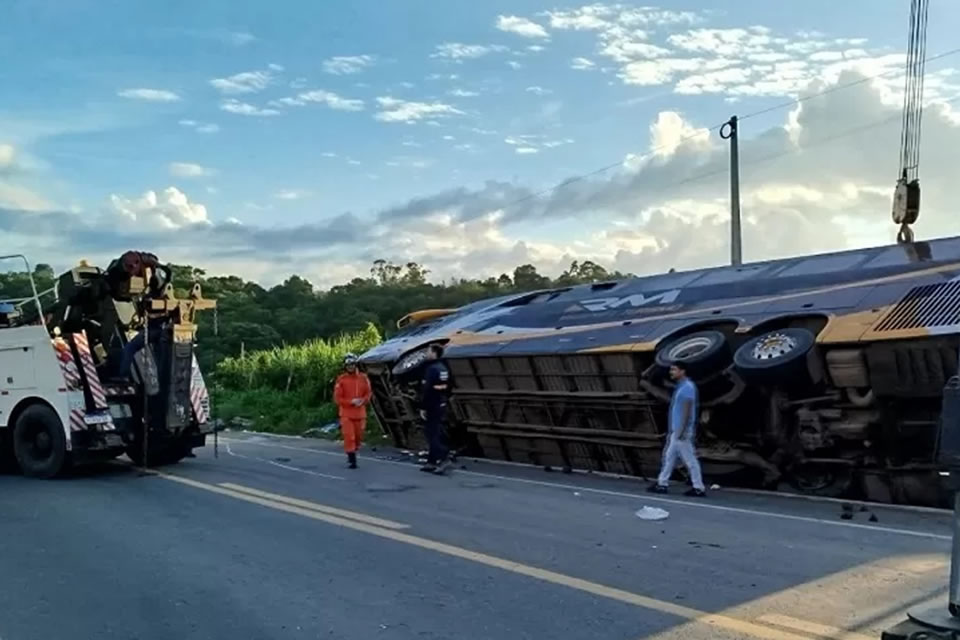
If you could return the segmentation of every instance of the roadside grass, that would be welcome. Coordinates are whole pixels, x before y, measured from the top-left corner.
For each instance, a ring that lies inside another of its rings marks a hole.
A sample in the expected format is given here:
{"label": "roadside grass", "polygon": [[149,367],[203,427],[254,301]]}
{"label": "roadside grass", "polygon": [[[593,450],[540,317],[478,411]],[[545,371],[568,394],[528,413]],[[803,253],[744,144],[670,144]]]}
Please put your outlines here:
{"label": "roadside grass", "polygon": [[[349,352],[360,354],[382,341],[379,333],[372,324],[362,331],[343,335],[329,341],[319,339],[300,344],[247,353],[242,357],[227,358],[217,366],[211,387],[211,406],[214,419],[221,421],[225,426],[286,435],[309,435],[331,440],[340,439],[339,429],[321,429],[337,421],[337,410],[332,401],[333,384],[342,367],[343,356]],[[389,443],[372,410],[368,410],[368,418],[365,441],[369,444]]]}

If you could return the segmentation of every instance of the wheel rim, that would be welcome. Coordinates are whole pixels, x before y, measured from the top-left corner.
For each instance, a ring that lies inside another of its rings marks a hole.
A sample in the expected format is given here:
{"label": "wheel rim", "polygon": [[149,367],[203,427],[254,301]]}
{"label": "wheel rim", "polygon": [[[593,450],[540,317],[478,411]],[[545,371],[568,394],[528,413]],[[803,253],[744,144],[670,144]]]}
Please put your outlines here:
{"label": "wheel rim", "polygon": [[796,349],[797,345],[797,341],[789,335],[777,332],[767,335],[760,339],[751,351],[751,355],[754,360],[766,361],[783,357]]}
{"label": "wheel rim", "polygon": [[25,452],[32,460],[42,461],[50,458],[53,454],[53,440],[43,424],[38,422],[31,422],[23,431],[19,443],[20,450]]}
{"label": "wheel rim", "polygon": [[667,354],[669,360],[674,361],[684,360],[701,354],[707,350],[712,346],[713,341],[706,337],[697,337],[682,342],[670,348]]}

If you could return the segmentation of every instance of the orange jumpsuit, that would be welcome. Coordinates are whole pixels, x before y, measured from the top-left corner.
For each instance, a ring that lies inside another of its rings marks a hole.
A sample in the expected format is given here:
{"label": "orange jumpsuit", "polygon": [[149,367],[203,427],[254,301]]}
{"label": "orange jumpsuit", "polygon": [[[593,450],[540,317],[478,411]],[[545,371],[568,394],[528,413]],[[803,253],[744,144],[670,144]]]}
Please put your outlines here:
{"label": "orange jumpsuit", "polygon": [[[343,373],[336,379],[334,393],[334,401],[338,407],[339,417],[345,453],[355,453],[362,440],[366,419],[366,408],[371,396],[371,387],[368,377],[364,373],[357,371],[353,373]],[[362,400],[361,406],[355,406],[351,403],[356,397]]]}

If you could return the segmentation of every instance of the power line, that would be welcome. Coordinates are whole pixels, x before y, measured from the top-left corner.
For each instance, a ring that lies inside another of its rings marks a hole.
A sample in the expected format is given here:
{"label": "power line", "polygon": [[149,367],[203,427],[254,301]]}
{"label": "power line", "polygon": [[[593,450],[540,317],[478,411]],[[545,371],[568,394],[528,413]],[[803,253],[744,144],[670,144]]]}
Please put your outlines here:
{"label": "power line", "polygon": [[[815,98],[822,97],[841,90],[847,89],[896,72],[901,72],[901,69],[890,69],[870,76],[864,76],[853,81],[836,85],[815,93],[803,96],[752,112],[737,118],[741,121],[801,104]],[[606,172],[623,164],[622,159],[586,173],[577,175],[551,186],[518,198],[498,208],[507,209],[540,197],[549,193]],[[637,160],[644,160],[653,156],[670,146],[677,146],[683,143],[717,131],[727,123],[725,121],[706,129],[702,129],[682,137],[676,142],[660,145],[643,154],[637,156]],[[668,186],[676,186],[728,171],[728,168],[693,177]],[[960,48],[955,48],[927,58],[924,63],[948,57],[960,53]]]}

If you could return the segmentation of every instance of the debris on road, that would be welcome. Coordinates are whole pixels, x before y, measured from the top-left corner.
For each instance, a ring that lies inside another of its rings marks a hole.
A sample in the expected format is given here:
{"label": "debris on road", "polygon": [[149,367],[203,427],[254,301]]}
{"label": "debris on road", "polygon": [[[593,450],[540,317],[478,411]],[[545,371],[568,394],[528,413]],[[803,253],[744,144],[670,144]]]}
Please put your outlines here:
{"label": "debris on road", "polygon": [[669,512],[663,509],[655,507],[645,506],[636,511],[636,516],[644,520],[664,520],[669,516]]}

